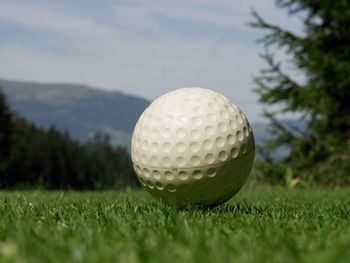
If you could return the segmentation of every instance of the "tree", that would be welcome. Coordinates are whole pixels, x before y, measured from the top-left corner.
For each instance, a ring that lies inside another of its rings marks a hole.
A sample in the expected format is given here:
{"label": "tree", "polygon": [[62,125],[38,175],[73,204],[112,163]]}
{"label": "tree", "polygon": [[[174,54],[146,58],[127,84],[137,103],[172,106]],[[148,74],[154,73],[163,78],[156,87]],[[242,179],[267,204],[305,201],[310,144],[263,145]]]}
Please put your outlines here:
{"label": "tree", "polygon": [[[256,90],[260,97],[260,101],[267,105],[279,105],[280,110],[272,112],[266,112],[265,114],[271,122],[275,136],[267,144],[269,152],[285,144],[291,148],[290,153],[282,160],[282,164],[300,169],[307,169],[327,160],[336,153],[345,152],[349,153],[350,121],[350,0],[277,0],[275,5],[286,10],[289,15],[300,18],[303,28],[303,33],[297,34],[265,21],[257,12],[253,11],[254,20],[250,25],[263,30],[267,33],[259,41],[265,45],[265,52],[262,56],[268,66],[255,79],[257,86]],[[280,115],[288,112],[297,113],[307,124],[304,130],[297,130],[282,124],[279,120]],[[299,74],[305,75],[305,80],[295,79],[285,70],[287,63],[295,68]],[[282,61],[276,58],[277,49],[283,49],[287,54],[289,61]],[[265,158],[272,164],[272,158]]]}
{"label": "tree", "polygon": [[137,187],[139,184],[135,173],[132,166],[130,155],[126,149],[112,146],[108,136],[97,135],[93,140],[83,143],[76,141],[70,137],[68,132],[61,132],[52,126],[47,129],[40,128],[23,118],[14,113],[10,112],[3,94],[0,89],[0,189],[4,188],[27,187],[43,187],[47,189],[75,189],[80,190],[89,189],[93,190],[98,189],[120,189],[130,186]]}
{"label": "tree", "polygon": [[7,161],[11,149],[12,139],[12,126],[11,113],[9,109],[4,95],[0,88],[0,176],[2,176],[6,169]]}
{"label": "tree", "polygon": [[39,128],[21,117],[14,115],[12,118],[13,127],[12,142],[12,147],[6,165],[6,172],[0,178],[0,188],[33,187],[43,187],[47,189],[73,189],[80,190],[89,189],[93,190],[100,189],[117,189],[124,188],[128,186],[139,186],[136,175],[133,170],[129,154],[125,149],[112,147],[109,141],[108,137],[99,136],[94,140],[83,144],[70,138],[68,133],[63,133],[53,127],[46,129]]}

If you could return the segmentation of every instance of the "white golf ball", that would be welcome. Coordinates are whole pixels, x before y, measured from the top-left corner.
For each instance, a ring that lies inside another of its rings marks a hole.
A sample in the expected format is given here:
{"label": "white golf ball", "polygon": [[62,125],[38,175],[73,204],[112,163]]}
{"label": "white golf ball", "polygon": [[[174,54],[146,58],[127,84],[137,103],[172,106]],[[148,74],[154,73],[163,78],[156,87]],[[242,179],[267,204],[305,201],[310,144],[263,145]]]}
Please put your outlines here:
{"label": "white golf ball", "polygon": [[175,204],[181,207],[190,204],[198,204],[208,206],[216,206],[226,201],[236,194],[246,181],[251,170],[255,154],[255,148],[254,139],[251,127],[242,111],[232,102],[222,95],[211,90],[200,88],[182,88],[170,92],[155,100],[143,113],[136,124],[132,138],[131,152],[133,165],[140,182],[151,195],[166,202]]}

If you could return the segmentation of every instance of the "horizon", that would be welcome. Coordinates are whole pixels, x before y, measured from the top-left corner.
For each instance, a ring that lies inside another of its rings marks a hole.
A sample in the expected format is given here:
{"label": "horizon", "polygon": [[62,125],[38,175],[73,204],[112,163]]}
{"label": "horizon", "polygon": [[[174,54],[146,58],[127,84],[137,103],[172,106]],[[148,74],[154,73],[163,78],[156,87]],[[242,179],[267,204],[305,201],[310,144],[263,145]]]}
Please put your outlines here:
{"label": "horizon", "polygon": [[[112,90],[104,89],[100,87],[92,86],[87,84],[81,83],[77,83],[55,82],[41,82],[22,80],[17,80],[7,79],[0,76],[0,89],[1,87],[2,89],[1,84],[2,81],[14,83],[29,84],[36,84],[45,86],[56,85],[69,86],[73,86],[76,88],[80,88],[87,89],[95,91],[109,92],[114,93],[119,93],[123,95],[128,96],[135,97],[140,99],[145,100],[150,103],[154,102],[153,101],[145,97],[133,94],[118,90]],[[267,125],[269,121],[265,118],[260,118],[262,119],[253,120],[249,120],[250,124],[255,125]],[[294,122],[302,121],[294,116],[290,116],[286,115],[288,117],[284,118],[280,118],[280,121],[287,122],[291,121]],[[184,87],[187,88],[192,88],[190,87]]]}

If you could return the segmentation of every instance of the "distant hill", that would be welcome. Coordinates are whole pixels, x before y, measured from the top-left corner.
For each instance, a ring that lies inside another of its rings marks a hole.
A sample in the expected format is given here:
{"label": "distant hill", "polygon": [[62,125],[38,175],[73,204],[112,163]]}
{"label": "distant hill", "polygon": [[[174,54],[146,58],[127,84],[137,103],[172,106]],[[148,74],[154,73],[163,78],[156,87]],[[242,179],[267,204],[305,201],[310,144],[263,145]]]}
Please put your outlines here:
{"label": "distant hill", "polygon": [[[131,135],[138,118],[150,102],[148,100],[135,96],[127,95],[117,91],[106,91],[84,85],[62,84],[46,84],[31,82],[26,82],[12,81],[0,79],[0,85],[7,97],[11,109],[42,127],[47,127],[53,125],[63,131],[66,130],[70,133],[72,137],[81,141],[85,141],[98,132],[110,135],[113,144],[117,145],[130,146]],[[252,123],[256,142],[259,145],[269,137],[268,124],[264,123]],[[306,125],[299,121],[287,120],[284,122],[301,128]]]}
{"label": "distant hill", "polygon": [[114,144],[123,145],[129,147],[131,134],[139,116],[149,104],[147,100],[139,97],[128,95],[115,91],[105,91],[83,85],[61,84],[47,84],[28,82],[11,81],[0,79],[0,85],[6,95],[11,108],[16,112],[44,128],[53,125],[60,129],[69,131],[72,137],[82,141],[89,139],[97,132],[109,134]]}

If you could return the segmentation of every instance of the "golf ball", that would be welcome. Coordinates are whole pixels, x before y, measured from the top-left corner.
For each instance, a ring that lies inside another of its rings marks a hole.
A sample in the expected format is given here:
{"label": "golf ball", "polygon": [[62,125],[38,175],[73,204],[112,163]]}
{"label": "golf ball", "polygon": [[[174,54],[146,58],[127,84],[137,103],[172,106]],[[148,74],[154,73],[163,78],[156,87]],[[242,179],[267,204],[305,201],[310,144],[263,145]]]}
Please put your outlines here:
{"label": "golf ball", "polygon": [[240,109],[232,102],[221,94],[208,89],[194,87],[174,90],[156,99],[143,113],[136,124],[132,138],[131,151],[133,165],[140,182],[151,195],[166,202],[175,204],[180,207],[190,204],[198,204],[206,206],[216,206],[226,201],[236,194],[246,181],[251,170],[255,154],[254,136],[247,119]]}

